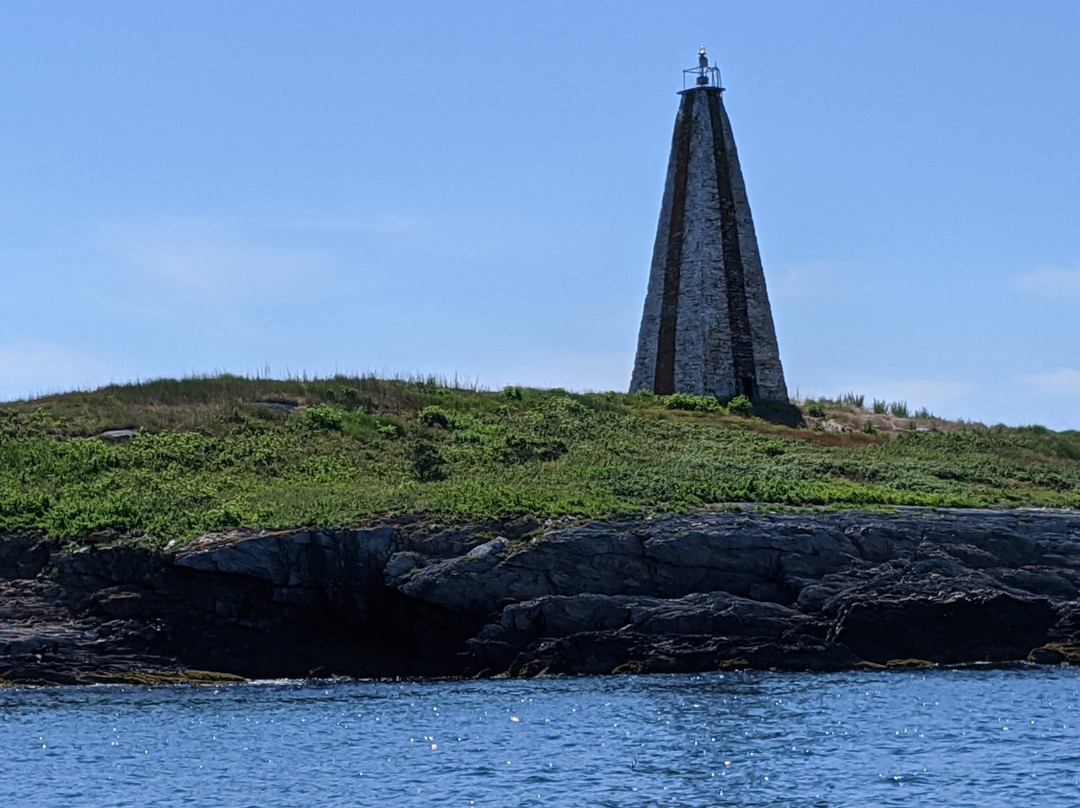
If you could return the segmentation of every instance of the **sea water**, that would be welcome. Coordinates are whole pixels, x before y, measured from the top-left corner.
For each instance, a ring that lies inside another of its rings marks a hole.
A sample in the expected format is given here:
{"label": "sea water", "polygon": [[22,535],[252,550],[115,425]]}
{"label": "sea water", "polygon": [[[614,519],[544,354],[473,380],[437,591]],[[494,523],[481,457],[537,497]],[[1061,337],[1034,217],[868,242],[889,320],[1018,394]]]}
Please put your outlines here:
{"label": "sea water", "polygon": [[442,682],[259,683],[216,687],[135,687],[119,686],[0,689],[0,808],[80,806],[545,806],[1027,806],[1073,808],[1080,805],[1080,670],[1030,669],[818,674],[744,672],[702,675]]}

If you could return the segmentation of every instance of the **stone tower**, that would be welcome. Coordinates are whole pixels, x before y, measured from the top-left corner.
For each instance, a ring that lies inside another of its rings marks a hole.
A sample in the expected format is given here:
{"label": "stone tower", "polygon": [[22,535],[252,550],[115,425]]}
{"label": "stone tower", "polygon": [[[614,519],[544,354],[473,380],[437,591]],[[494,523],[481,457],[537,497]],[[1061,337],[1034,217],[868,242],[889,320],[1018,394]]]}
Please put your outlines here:
{"label": "stone tower", "polygon": [[756,237],[732,131],[723,103],[718,69],[709,65],[702,46],[697,67],[683,72],[695,83],[681,92],[630,391],[651,391],[659,395],[689,393],[726,399],[742,394],[754,399],[787,402],[788,398]]}

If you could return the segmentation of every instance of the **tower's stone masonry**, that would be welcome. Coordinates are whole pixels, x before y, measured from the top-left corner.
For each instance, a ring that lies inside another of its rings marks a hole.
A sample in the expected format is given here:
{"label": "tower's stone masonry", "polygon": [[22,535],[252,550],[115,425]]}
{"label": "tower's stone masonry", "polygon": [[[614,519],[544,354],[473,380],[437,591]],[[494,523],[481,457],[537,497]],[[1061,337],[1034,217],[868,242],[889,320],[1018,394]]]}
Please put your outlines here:
{"label": "tower's stone masonry", "polygon": [[[751,398],[787,402],[788,398],[754,227],[729,120],[723,105],[721,88],[700,80],[695,88],[683,91],[676,123],[630,392],[649,390],[661,396],[677,392],[728,398],[744,393]],[[700,74],[708,82],[703,58]]]}

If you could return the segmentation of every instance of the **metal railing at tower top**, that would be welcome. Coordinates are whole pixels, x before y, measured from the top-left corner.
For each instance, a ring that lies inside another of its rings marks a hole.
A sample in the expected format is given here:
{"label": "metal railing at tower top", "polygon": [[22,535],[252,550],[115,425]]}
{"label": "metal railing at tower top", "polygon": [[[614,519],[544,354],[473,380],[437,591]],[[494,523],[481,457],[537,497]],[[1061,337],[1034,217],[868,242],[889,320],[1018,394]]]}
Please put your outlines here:
{"label": "metal railing at tower top", "polygon": [[723,92],[719,68],[713,63],[710,67],[706,53],[705,47],[703,44],[699,50],[699,61],[698,66],[683,71],[683,90],[687,89],[688,80],[693,79],[691,87],[715,87]]}

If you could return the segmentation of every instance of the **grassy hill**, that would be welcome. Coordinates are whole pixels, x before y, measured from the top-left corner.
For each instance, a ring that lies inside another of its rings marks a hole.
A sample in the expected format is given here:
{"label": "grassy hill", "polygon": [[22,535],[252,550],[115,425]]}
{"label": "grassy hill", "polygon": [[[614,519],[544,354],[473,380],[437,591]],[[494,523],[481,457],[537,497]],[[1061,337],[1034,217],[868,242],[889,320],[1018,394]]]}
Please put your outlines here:
{"label": "grassy hill", "polygon": [[[1080,507],[1080,433],[950,423],[881,403],[866,411],[855,398],[801,404],[804,421],[797,429],[762,420],[737,402],[729,409],[709,399],[508,389],[498,393],[448,388],[431,381],[389,381],[366,378],[275,381],[224,376],[119,386],[0,405],[0,532],[44,531],[61,539],[116,536],[157,544],[233,527],[339,526],[362,523],[380,515],[413,513],[439,520],[569,516],[582,518],[748,502],[793,506],[1023,506]],[[102,435],[122,428],[138,435]]]}

